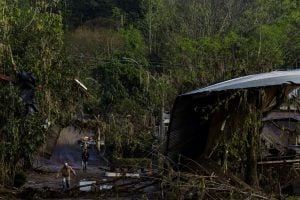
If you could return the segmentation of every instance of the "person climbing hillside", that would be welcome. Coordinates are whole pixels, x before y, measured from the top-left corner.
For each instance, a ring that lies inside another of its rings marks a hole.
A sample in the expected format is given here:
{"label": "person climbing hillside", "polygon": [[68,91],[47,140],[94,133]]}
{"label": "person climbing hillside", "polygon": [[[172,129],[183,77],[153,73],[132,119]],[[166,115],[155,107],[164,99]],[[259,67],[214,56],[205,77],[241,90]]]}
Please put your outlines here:
{"label": "person climbing hillside", "polygon": [[82,153],[82,170],[85,171],[87,170],[87,166],[89,157],[89,154],[86,148],[85,148],[83,152]]}
{"label": "person climbing hillside", "polygon": [[68,189],[70,187],[71,173],[72,172],[76,177],[76,173],[74,169],[66,162],[67,163],[64,163],[63,167],[58,171],[60,172],[58,172],[56,177],[58,178],[60,175],[60,173],[62,177],[63,189]]}

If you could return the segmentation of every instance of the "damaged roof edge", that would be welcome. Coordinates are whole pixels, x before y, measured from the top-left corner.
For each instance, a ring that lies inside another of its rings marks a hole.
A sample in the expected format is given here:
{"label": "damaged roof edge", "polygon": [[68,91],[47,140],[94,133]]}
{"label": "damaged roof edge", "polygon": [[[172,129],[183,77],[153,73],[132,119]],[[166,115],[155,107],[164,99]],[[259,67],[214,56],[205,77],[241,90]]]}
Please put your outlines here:
{"label": "damaged roof edge", "polygon": [[293,70],[289,71],[275,71],[271,72],[252,75],[251,75],[240,77],[222,82],[202,88],[191,91],[181,95],[179,96],[183,96],[203,93],[206,92],[220,91],[236,89],[242,89],[251,88],[262,87],[278,85],[287,84],[291,84],[300,85],[300,70]]}

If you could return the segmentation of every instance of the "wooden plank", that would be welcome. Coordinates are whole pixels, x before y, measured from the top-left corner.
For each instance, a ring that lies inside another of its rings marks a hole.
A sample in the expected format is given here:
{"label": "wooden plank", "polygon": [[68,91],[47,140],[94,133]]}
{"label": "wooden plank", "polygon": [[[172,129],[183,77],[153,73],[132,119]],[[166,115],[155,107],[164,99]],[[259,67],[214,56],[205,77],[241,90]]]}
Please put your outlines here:
{"label": "wooden plank", "polygon": [[300,162],[300,159],[293,159],[289,160],[283,160],[269,161],[262,161],[258,162],[259,165],[268,164],[276,164],[289,163],[293,163]]}

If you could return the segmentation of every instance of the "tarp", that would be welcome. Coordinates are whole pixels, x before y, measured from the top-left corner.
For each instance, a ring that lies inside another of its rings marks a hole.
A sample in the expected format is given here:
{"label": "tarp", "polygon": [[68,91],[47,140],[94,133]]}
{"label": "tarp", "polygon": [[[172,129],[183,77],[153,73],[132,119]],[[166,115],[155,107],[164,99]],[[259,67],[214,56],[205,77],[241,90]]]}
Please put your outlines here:
{"label": "tarp", "polygon": [[20,92],[20,96],[25,104],[26,110],[26,114],[30,114],[38,111],[34,101],[35,94],[36,80],[36,79],[33,74],[28,72],[24,70],[21,70],[17,75],[17,81],[20,86],[21,91]]}
{"label": "tarp", "polygon": [[[226,119],[227,114],[218,113],[213,119],[203,119],[206,111],[205,109],[211,105],[214,105],[220,101],[230,97],[234,92],[241,90],[254,91],[253,99],[258,99],[262,98],[264,109],[269,108],[274,105],[279,104],[279,99],[281,99],[294,89],[300,86],[300,70],[293,70],[291,71],[276,71],[241,77],[219,83],[206,87],[194,90],[178,96],[175,101],[171,114],[171,119],[167,135],[167,143],[166,154],[175,161],[179,154],[190,158],[195,159],[203,154],[207,148],[208,141],[211,136],[210,132],[216,132],[220,130],[220,128]],[[259,91],[262,89],[264,90],[264,94]],[[236,105],[230,105],[233,107]]]}

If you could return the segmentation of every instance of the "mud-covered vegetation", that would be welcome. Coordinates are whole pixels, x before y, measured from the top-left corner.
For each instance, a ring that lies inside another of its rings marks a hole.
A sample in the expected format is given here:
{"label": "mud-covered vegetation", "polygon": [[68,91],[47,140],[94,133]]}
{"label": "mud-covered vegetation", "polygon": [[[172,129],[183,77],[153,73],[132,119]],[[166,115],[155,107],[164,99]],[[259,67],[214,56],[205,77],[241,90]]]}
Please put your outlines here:
{"label": "mud-covered vegetation", "polygon": [[[39,112],[26,116],[18,85],[12,82],[1,81],[0,94],[0,179],[2,185],[13,185],[15,174],[30,166],[32,158],[37,154],[40,147],[47,139],[47,127],[56,124],[63,126],[86,120],[94,121],[86,127],[97,130],[98,126],[105,137],[108,151],[113,158],[132,157],[151,157],[154,143],[158,145],[157,149],[162,150],[163,138],[157,138],[156,132],[161,123],[162,111],[170,111],[174,100],[177,95],[195,88],[243,75],[280,69],[288,69],[297,68],[299,64],[300,42],[299,26],[300,22],[300,3],[296,0],[251,0],[243,1],[231,0],[220,3],[219,1],[175,0],[170,1],[160,0],[96,0],[90,1],[72,0],[68,1],[58,0],[47,1],[43,0],[0,1],[0,74],[13,77],[22,70],[33,73],[37,81],[35,101]],[[249,149],[256,143],[259,126],[258,118],[260,112],[246,106],[242,110],[250,116],[236,117],[242,120],[228,119],[232,121],[231,137],[221,138],[216,151],[228,151],[227,160],[236,160],[237,165],[247,157],[256,156],[257,149]],[[79,79],[89,90],[83,90],[73,80]],[[257,181],[257,177],[248,177],[250,182]],[[254,140],[248,134],[255,134]],[[228,167],[235,170],[235,164]],[[234,113],[238,116],[242,113]]]}

